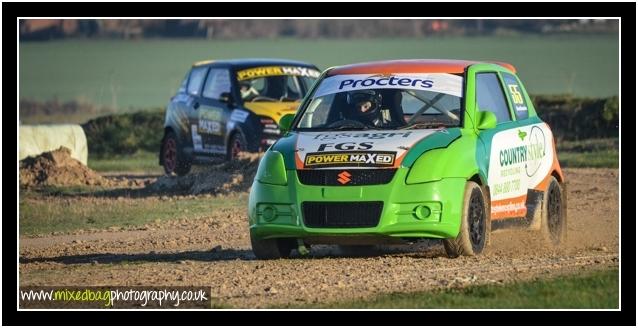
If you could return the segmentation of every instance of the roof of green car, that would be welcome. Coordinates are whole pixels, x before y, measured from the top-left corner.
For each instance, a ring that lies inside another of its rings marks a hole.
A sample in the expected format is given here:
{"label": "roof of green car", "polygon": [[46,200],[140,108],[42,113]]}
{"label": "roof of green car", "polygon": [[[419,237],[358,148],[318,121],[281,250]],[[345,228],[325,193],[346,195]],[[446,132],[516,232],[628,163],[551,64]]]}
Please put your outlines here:
{"label": "roof of green car", "polygon": [[316,68],[316,66],[312,64],[305,62],[293,60],[286,59],[270,58],[242,58],[240,59],[233,59],[211,60],[205,60],[194,63],[193,66],[217,65],[221,66],[232,67],[238,69],[260,66],[299,66]]}
{"label": "roof of green car", "polygon": [[336,67],[330,70],[328,75],[357,74],[381,74],[404,73],[447,73],[458,74],[463,73],[468,66],[481,63],[492,64],[496,64],[506,68],[514,73],[516,72],[515,67],[508,63],[492,61],[488,62],[465,60],[437,59],[410,59],[406,60],[397,60],[377,61],[354,64]]}

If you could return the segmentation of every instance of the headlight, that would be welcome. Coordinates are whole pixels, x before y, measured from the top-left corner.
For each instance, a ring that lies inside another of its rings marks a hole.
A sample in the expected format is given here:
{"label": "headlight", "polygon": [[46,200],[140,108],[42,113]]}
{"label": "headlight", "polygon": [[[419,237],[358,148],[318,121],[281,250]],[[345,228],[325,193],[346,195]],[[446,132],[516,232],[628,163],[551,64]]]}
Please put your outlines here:
{"label": "headlight", "polygon": [[286,171],[283,157],[281,153],[277,151],[267,151],[261,161],[259,165],[258,170],[256,174],[256,178],[259,182],[267,184],[280,185],[287,185]]}
{"label": "headlight", "polygon": [[413,164],[406,178],[406,184],[414,184],[440,180],[446,165],[444,154],[445,149],[434,149],[425,152]]}

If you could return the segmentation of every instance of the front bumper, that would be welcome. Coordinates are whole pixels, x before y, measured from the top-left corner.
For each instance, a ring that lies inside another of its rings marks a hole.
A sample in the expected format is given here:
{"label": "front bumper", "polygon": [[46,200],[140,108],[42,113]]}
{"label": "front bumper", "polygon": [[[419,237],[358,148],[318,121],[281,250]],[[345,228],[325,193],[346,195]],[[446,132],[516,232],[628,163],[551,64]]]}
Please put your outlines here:
{"label": "front bumper", "polygon": [[[457,236],[460,226],[464,191],[466,182],[465,178],[447,178],[427,183],[409,185],[405,183],[408,168],[399,168],[390,183],[379,185],[357,186],[322,186],[304,185],[300,183],[295,170],[286,170],[288,184],[284,186],[265,184],[257,181],[253,183],[249,199],[249,221],[251,232],[256,238],[264,239],[271,238],[296,238],[328,241],[324,243],[337,243],[359,239],[366,240],[370,239],[400,242],[405,238],[452,238]],[[366,228],[311,228],[304,225],[302,203],[307,201],[318,202],[348,202],[383,201],[383,206],[378,225]],[[420,210],[425,206],[429,207],[430,213],[426,218]]]}

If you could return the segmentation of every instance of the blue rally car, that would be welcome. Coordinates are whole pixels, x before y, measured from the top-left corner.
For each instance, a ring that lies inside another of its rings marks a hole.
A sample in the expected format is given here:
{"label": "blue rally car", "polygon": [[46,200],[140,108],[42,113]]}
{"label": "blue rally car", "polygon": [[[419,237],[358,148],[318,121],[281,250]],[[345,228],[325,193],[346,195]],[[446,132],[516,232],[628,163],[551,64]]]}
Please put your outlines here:
{"label": "blue rally car", "polygon": [[204,163],[216,158],[233,159],[241,151],[257,152],[265,150],[281,136],[279,121],[284,115],[296,112],[301,100],[307,93],[320,74],[316,66],[304,62],[281,59],[238,59],[236,60],[211,60],[194,63],[187,73],[178,90],[167,106],[164,131],[159,157],[159,162],[167,174],[183,175],[189,172],[192,164]]}

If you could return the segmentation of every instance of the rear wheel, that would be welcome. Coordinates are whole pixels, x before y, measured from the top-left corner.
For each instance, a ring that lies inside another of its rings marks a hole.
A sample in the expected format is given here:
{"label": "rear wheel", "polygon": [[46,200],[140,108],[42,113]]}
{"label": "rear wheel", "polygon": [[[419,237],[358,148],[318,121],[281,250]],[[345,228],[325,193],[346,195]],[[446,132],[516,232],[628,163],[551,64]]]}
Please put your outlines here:
{"label": "rear wheel", "polygon": [[247,150],[247,142],[242,132],[237,130],[231,137],[229,141],[229,144],[227,152],[227,160],[234,160],[238,158],[239,153]]}
{"label": "rear wheel", "polygon": [[181,148],[174,132],[171,131],[167,133],[163,141],[162,150],[162,157],[164,170],[166,174],[170,174],[175,173],[181,176],[186,174],[190,171],[191,167],[191,162],[185,158],[182,152]]}
{"label": "rear wheel", "polygon": [[256,257],[263,260],[285,258],[289,257],[296,244],[294,239],[279,239],[275,238],[271,239],[259,239],[253,236],[251,232],[251,244],[252,250]]}
{"label": "rear wheel", "polygon": [[469,256],[475,256],[481,254],[488,242],[490,229],[488,208],[486,198],[483,189],[476,183],[468,180],[465,190],[463,208],[460,231],[457,237],[443,240],[443,244],[447,254],[450,258],[455,258],[462,255]]}
{"label": "rear wheel", "polygon": [[566,218],[566,207],[563,201],[564,199],[563,189],[556,179],[556,178],[552,176],[547,190],[544,195],[541,223],[541,233],[547,244],[554,246],[558,246],[565,242],[567,229]]}

